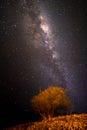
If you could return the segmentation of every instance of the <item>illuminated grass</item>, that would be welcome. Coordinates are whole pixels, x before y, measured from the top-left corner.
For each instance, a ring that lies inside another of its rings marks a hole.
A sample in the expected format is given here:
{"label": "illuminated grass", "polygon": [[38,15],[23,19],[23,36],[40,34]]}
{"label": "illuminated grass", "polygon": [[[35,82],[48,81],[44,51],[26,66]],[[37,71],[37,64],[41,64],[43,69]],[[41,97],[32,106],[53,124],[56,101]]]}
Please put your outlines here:
{"label": "illuminated grass", "polygon": [[23,124],[12,128],[6,129],[4,130],[87,130],[87,114],[72,114],[74,115],[69,115],[56,117],[49,120],[44,120],[40,122],[36,122],[24,125]]}

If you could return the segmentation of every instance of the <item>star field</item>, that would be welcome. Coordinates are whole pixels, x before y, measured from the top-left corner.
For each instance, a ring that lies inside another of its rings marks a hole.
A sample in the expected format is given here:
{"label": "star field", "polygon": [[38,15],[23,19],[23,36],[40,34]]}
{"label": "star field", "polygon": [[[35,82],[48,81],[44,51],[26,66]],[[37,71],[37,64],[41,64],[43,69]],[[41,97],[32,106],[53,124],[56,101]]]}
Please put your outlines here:
{"label": "star field", "polygon": [[86,92],[87,90],[87,79],[86,81],[87,73],[87,68],[86,70],[87,63],[87,59],[86,55],[87,55],[86,35],[85,30],[86,26],[85,22],[86,14],[84,10],[84,7],[81,0],[74,1],[74,0],[69,1],[69,0],[65,1],[47,0],[21,0],[17,1],[11,0],[1,0],[0,5],[0,14],[1,12],[0,19],[0,98],[1,102],[2,110],[4,106],[9,106],[13,105],[23,110],[29,109],[29,101],[33,95],[37,94],[40,90],[46,88],[50,85],[62,86],[64,88],[69,88],[69,95],[72,100],[74,104],[74,110],[80,112],[87,112],[86,108],[87,106],[86,100],[87,96]]}

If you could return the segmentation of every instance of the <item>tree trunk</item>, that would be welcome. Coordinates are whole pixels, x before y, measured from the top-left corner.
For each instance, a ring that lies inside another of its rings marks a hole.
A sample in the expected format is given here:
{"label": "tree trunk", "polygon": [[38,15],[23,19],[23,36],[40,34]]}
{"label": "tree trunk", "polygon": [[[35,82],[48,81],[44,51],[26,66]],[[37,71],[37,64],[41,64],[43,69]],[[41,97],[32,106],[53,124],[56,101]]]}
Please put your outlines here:
{"label": "tree trunk", "polygon": [[48,120],[51,120],[52,117],[49,113],[48,116]]}

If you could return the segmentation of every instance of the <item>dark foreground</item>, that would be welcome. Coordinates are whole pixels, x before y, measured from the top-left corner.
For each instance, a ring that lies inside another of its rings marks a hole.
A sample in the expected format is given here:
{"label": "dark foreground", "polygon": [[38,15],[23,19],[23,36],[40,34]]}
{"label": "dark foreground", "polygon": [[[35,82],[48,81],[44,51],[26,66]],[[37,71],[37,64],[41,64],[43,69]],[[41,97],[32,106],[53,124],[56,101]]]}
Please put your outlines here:
{"label": "dark foreground", "polygon": [[17,125],[17,126],[5,129],[3,130],[87,130],[87,114],[71,114],[73,115],[60,116],[53,118],[49,120],[44,120],[40,122],[29,123]]}

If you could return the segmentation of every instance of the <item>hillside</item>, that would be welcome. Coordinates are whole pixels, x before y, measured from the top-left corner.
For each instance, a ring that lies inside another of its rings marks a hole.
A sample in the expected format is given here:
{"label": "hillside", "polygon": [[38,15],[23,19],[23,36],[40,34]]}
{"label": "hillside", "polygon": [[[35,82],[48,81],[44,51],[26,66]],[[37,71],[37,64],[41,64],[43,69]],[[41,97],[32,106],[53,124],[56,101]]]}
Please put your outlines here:
{"label": "hillside", "polygon": [[71,114],[73,115],[60,116],[53,118],[49,120],[44,120],[40,122],[29,123],[17,125],[17,126],[5,129],[3,130],[87,130],[87,114]]}

